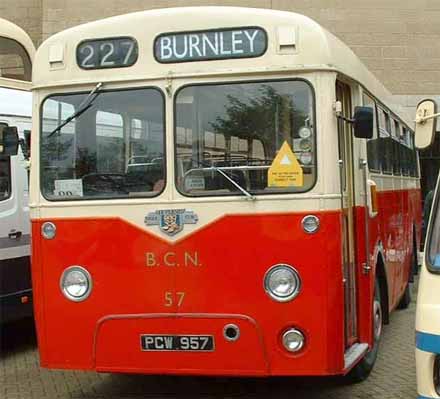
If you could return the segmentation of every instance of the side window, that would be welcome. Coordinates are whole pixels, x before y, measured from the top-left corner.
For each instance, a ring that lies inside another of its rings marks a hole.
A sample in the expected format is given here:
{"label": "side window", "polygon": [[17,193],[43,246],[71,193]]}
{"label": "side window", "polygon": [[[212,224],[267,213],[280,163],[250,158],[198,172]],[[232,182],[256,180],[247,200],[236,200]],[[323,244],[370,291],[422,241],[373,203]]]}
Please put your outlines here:
{"label": "side window", "polygon": [[379,155],[381,159],[381,169],[384,174],[393,174],[393,146],[391,134],[391,120],[388,112],[383,109],[379,108],[378,110],[379,118]]}
{"label": "side window", "polygon": [[374,99],[367,94],[365,92],[363,95],[363,105],[369,107],[373,109],[374,120],[373,129],[373,138],[367,141],[367,154],[369,170],[375,172],[380,172],[381,170],[379,152],[379,144],[377,132],[377,128],[376,107]]}
{"label": "side window", "polygon": [[402,134],[400,142],[401,143],[400,148],[400,153],[402,168],[402,175],[405,176],[409,176],[410,174],[410,151],[408,146],[409,142],[409,131],[404,127],[403,126],[402,133]]}
{"label": "side window", "polygon": [[0,157],[0,201],[3,201],[7,199],[11,196],[11,176],[10,157]]}
{"label": "side window", "polygon": [[417,156],[417,152],[415,148],[414,137],[414,133],[410,132],[409,136],[410,140],[410,157],[411,161],[410,166],[410,176],[414,177],[418,177],[418,171]]}
{"label": "side window", "polygon": [[397,120],[393,120],[392,142],[393,156],[393,174],[398,176],[401,175],[400,151],[400,145],[399,141],[400,135],[400,125],[398,121]]}

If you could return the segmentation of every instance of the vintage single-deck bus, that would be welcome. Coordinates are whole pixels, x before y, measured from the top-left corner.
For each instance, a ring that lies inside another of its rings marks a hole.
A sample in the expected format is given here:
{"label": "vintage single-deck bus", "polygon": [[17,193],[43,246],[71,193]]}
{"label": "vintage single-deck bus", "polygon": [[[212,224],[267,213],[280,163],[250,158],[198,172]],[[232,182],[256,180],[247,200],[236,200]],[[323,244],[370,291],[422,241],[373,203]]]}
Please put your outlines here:
{"label": "vintage single-deck bus", "polygon": [[0,324],[32,315],[32,298],[30,264],[30,227],[28,202],[29,198],[28,181],[28,171],[26,163],[27,151],[25,143],[31,128],[32,98],[30,91],[32,59],[36,50],[29,36],[19,27],[5,20],[0,18],[0,141],[10,131],[16,131],[22,140],[22,146],[12,145],[14,154],[18,149],[18,154],[14,155],[4,146],[0,145]]}
{"label": "vintage single-deck bus", "polygon": [[293,13],[241,8],[201,7],[148,11],[120,16],[79,26],[56,34],[40,46],[35,59],[33,81],[35,128],[33,132],[31,206],[33,241],[33,279],[40,358],[42,367],[137,373],[253,376],[288,375],[349,375],[353,380],[365,379],[373,367],[384,322],[392,309],[409,304],[409,288],[419,243],[421,209],[418,165],[411,128],[389,103],[389,93],[346,46],[312,20]]}
{"label": "vintage single-deck bus", "polygon": [[[419,399],[427,399],[440,398],[440,324],[437,316],[440,309],[440,298],[438,293],[440,268],[440,235],[439,180],[437,180],[426,238],[424,260],[419,282],[416,318],[416,351],[417,383]],[[419,104],[416,120],[416,144],[422,150],[433,144],[436,131],[436,120],[440,115],[436,112],[437,104],[431,100],[425,100]]]}

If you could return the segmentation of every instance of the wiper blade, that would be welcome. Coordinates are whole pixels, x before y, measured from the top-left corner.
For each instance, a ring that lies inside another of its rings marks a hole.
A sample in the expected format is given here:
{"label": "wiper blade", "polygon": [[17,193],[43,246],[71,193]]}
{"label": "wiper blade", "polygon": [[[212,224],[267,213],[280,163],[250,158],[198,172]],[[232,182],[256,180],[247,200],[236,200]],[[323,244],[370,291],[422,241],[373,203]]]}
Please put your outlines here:
{"label": "wiper blade", "polygon": [[206,170],[213,170],[217,172],[227,179],[230,182],[237,188],[245,195],[246,195],[247,199],[254,201],[258,198],[250,193],[222,170],[223,169],[213,166],[209,166],[211,167],[206,167]]}
{"label": "wiper blade", "polygon": [[88,110],[93,104],[93,103],[97,97],[101,92],[99,91],[103,85],[100,81],[95,87],[88,95],[79,106],[77,111],[75,112],[53,130],[48,136],[49,139],[51,137],[74,119],[78,117]]}

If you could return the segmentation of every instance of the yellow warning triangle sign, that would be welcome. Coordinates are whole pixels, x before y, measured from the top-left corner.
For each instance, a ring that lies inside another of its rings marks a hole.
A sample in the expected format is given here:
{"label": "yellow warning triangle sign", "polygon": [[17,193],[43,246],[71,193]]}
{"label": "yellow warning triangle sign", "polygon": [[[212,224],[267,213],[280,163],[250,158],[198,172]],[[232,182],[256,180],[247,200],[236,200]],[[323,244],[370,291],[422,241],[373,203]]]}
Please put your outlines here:
{"label": "yellow warning triangle sign", "polygon": [[273,161],[268,171],[268,187],[282,187],[303,186],[303,171],[296,157],[288,143],[285,140],[277,155]]}

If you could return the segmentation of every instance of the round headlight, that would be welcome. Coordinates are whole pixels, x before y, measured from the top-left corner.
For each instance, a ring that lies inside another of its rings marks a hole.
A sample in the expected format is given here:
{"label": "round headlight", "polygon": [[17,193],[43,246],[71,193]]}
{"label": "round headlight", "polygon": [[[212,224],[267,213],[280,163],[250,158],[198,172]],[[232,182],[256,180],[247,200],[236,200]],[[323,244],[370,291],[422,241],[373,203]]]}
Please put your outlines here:
{"label": "round headlight", "polygon": [[76,301],[83,301],[90,295],[92,287],[92,280],[89,272],[85,269],[79,266],[71,266],[64,271],[61,277],[60,283],[60,287],[63,293],[69,300]]}
{"label": "round headlight", "polygon": [[46,222],[42,224],[41,230],[42,236],[46,239],[48,239],[49,240],[54,238],[56,234],[56,227],[54,223],[50,222]]}
{"label": "round headlight", "polygon": [[297,296],[300,290],[300,278],[295,269],[288,265],[280,264],[272,267],[266,274],[264,282],[265,289],[269,296],[277,301],[282,302],[290,301]]}
{"label": "round headlight", "polygon": [[286,350],[290,352],[297,352],[301,350],[304,346],[305,339],[303,333],[300,331],[296,329],[290,329],[283,334],[282,339],[283,345]]}

